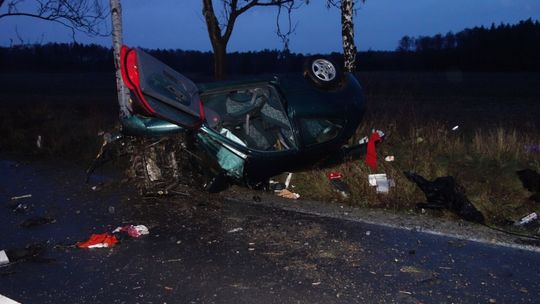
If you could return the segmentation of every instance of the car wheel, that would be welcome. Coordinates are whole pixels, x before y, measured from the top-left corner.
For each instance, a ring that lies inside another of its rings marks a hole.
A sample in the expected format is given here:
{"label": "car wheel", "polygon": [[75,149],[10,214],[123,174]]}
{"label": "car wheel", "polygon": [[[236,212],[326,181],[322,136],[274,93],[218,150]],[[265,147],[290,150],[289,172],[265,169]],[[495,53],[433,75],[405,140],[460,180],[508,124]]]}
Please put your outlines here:
{"label": "car wheel", "polygon": [[305,62],[304,69],[304,77],[310,80],[318,87],[326,89],[334,87],[341,82],[343,74],[340,68],[334,62],[327,58],[319,56],[315,56],[310,58]]}

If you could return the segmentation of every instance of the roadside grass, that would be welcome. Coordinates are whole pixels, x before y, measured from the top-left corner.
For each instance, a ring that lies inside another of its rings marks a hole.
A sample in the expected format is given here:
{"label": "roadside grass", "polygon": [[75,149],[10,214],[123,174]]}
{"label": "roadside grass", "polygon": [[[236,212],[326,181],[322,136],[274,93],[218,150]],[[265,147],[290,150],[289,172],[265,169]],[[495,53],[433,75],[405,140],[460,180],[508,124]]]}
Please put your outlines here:
{"label": "roadside grass", "polygon": [[[332,201],[355,206],[401,210],[413,210],[416,204],[426,200],[424,193],[403,175],[403,171],[414,171],[430,180],[444,176],[452,176],[464,187],[466,196],[484,215],[488,223],[502,225],[535,211],[540,212],[540,204],[527,199],[531,195],[522,185],[515,171],[527,168],[540,171],[540,152],[525,148],[540,145],[540,74],[494,74],[472,73],[453,75],[446,73],[404,73],[380,72],[376,73],[363,73],[358,76],[365,87],[368,110],[365,118],[352,141],[370,135],[372,129],[380,129],[386,133],[386,138],[377,148],[379,159],[377,172],[371,172],[361,158],[332,168],[299,173],[293,178],[294,190],[305,198]],[[396,182],[389,194],[377,194],[374,188],[369,186],[367,175],[371,173],[384,173]],[[340,171],[351,190],[351,197],[345,200],[332,188],[326,174],[332,171]],[[385,162],[384,157],[390,155],[395,157],[395,162]],[[437,215],[454,216],[448,213],[432,212]]]}
{"label": "roadside grass", "polygon": [[[112,113],[106,113],[92,106],[80,106],[76,108],[61,106],[53,106],[41,103],[30,106],[14,107],[0,107],[0,152],[30,156],[44,156],[56,158],[64,158],[89,162],[96,154],[101,143],[101,137],[97,135],[101,131],[106,131],[114,128],[116,116]],[[41,149],[37,145],[38,137],[41,137]]]}
{"label": "roadside grass", "polygon": [[[521,135],[514,129],[506,129],[502,127],[494,129],[475,129],[472,134],[456,132],[437,122],[430,122],[424,125],[414,125],[398,130],[395,123],[383,124],[377,121],[376,127],[395,126],[385,130],[387,134],[384,142],[379,145],[377,150],[379,158],[377,172],[371,172],[361,159],[354,160],[329,169],[303,172],[294,176],[293,182],[296,191],[306,198],[335,201],[356,206],[398,209],[413,209],[416,203],[425,201],[425,196],[421,190],[404,176],[403,171],[414,171],[430,180],[443,176],[454,176],[459,184],[463,186],[469,199],[485,216],[488,223],[503,224],[508,220],[514,220],[533,211],[540,212],[540,205],[528,200],[530,193],[524,189],[515,172],[520,169],[529,168],[536,170],[540,167],[540,156],[537,151],[527,151],[523,145],[539,145],[540,141],[538,134]],[[367,175],[371,173],[386,173],[389,178],[395,180],[395,187],[387,194],[377,194],[374,187],[369,186]],[[326,174],[332,171],[340,171],[351,190],[351,197],[345,200],[331,186]],[[370,133],[368,126],[376,126],[367,122],[359,132],[362,136]],[[390,155],[395,156],[395,162],[385,162],[384,157]]]}
{"label": "roadside grass", "polygon": [[[372,129],[381,129],[387,134],[385,141],[378,146],[379,166],[376,173],[385,173],[396,182],[389,194],[378,194],[368,185],[367,175],[371,173],[360,158],[333,168],[297,173],[293,178],[294,190],[304,198],[332,201],[362,207],[410,210],[419,202],[425,202],[425,196],[415,184],[406,179],[402,171],[414,171],[429,179],[451,175],[465,188],[467,197],[485,216],[488,223],[501,225],[534,211],[540,212],[540,204],[528,200],[530,193],[523,188],[514,171],[527,168],[539,171],[540,165],[540,152],[524,147],[540,145],[540,104],[539,99],[540,75],[521,75],[463,74],[461,82],[455,82],[455,75],[411,73],[365,73],[359,75],[366,90],[368,109],[364,120],[351,143],[370,134]],[[85,91],[80,83],[85,78],[79,75],[74,85],[79,89],[52,95],[49,89],[44,96],[41,91],[48,87],[42,83],[38,89],[27,88],[11,89],[0,93],[0,151],[20,154],[67,158],[89,163],[96,153],[101,141],[98,132],[111,130],[117,122],[117,111],[114,96],[114,83],[106,76],[92,75]],[[340,171],[351,190],[351,197],[345,200],[333,190],[325,174],[331,171]],[[21,80],[1,74],[0,79],[10,82],[12,86],[21,86],[29,76],[24,74]],[[70,75],[54,75],[55,82],[61,83],[63,78],[70,84]],[[384,162],[386,155],[395,155],[395,162]],[[42,149],[37,148],[36,141],[40,134],[42,138]],[[39,75],[40,81],[46,81],[47,76]],[[451,129],[456,125],[460,126],[455,132]]]}

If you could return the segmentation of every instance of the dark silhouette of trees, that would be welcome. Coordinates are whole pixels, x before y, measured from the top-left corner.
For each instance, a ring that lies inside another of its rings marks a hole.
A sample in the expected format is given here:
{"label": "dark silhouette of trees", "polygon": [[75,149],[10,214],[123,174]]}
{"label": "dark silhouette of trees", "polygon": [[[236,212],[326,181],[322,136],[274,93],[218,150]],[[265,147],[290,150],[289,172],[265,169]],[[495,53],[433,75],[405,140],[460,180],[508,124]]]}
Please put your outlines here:
{"label": "dark silhouette of trees", "polygon": [[417,68],[422,69],[440,69],[446,67],[456,67],[466,70],[501,71],[520,70],[540,70],[540,23],[529,18],[514,25],[504,24],[497,25],[493,24],[488,28],[482,26],[463,30],[455,34],[450,32],[445,35],[438,34],[430,37],[424,36],[413,38],[406,36],[400,40],[397,51],[414,50],[414,55],[409,54],[412,59],[418,61]]}
{"label": "dark silhouette of trees", "polygon": [[[466,29],[457,33],[451,32],[430,37],[403,37],[395,51],[370,51],[358,53],[357,71],[378,70],[440,70],[457,69],[465,71],[540,71],[540,21],[525,20],[514,25],[503,24]],[[19,45],[8,48],[0,46],[0,72],[18,71],[91,72],[114,72],[112,49],[97,45],[84,45],[76,43],[64,44],[51,43],[43,45]],[[235,52],[228,54],[228,72],[233,76],[279,73],[301,73],[305,55],[279,50],[262,50],[255,52]],[[212,63],[213,54],[209,52],[190,51],[166,49],[146,50],[180,72],[184,73],[198,81],[209,81],[214,72],[214,67]],[[333,53],[329,56],[340,63],[344,62],[342,53]]]}

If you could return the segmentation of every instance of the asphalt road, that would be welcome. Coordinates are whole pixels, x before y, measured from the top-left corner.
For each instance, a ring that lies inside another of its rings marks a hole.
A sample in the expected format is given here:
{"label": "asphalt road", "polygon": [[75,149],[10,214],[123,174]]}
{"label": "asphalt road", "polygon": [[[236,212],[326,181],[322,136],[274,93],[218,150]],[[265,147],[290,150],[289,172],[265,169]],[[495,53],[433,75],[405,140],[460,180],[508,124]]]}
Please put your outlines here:
{"label": "asphalt road", "polygon": [[[225,195],[205,195],[186,189],[185,194],[171,198],[143,199],[131,194],[131,190],[100,176],[89,185],[85,184],[83,170],[72,165],[35,162],[23,163],[0,160],[0,250],[22,248],[29,244],[42,244],[46,250],[36,258],[0,267],[0,294],[21,303],[540,303],[540,253],[473,242],[353,221],[294,212],[258,204],[228,201]],[[79,249],[70,246],[94,233],[106,232],[124,224],[143,224],[149,227],[150,235],[137,238],[125,238],[116,247],[101,249]],[[26,219],[37,215],[55,218],[56,222],[28,228],[19,226]],[[9,207],[23,202],[29,207],[26,212],[15,212]],[[10,198],[26,194],[33,196],[14,201]],[[103,182],[94,190],[90,187]]]}

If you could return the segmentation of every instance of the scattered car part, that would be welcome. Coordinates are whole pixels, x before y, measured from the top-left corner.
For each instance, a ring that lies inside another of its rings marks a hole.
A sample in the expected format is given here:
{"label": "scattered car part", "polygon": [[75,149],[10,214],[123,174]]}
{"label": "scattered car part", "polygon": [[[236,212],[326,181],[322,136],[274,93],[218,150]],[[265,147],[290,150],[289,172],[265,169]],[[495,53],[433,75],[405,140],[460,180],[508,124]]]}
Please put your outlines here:
{"label": "scattered car part", "polygon": [[409,180],[417,184],[417,185],[424,193],[428,202],[417,204],[417,207],[422,208],[440,209],[445,208],[455,213],[465,220],[480,223],[484,223],[484,216],[469,200],[464,193],[464,189],[458,184],[452,176],[439,177],[432,181],[429,181],[420,175],[413,172],[404,172],[404,174]]}
{"label": "scattered car part", "polygon": [[339,172],[330,172],[327,176],[329,179],[331,184],[334,188],[336,192],[337,192],[345,199],[350,197],[350,190],[348,186],[342,179],[342,174]]}
{"label": "scattered car part", "polygon": [[131,237],[137,238],[143,235],[148,235],[149,233],[149,229],[144,225],[125,225],[127,226],[118,227],[114,230],[112,231],[113,233],[124,232],[128,234]]}
{"label": "scattered car part", "polygon": [[17,200],[27,198],[31,198],[32,196],[32,194],[26,194],[24,195],[11,197],[11,200]]}
{"label": "scattered car part", "polygon": [[518,221],[514,225],[521,226],[527,225],[533,222],[538,220],[538,216],[536,212],[533,212],[523,217]]}
{"label": "scattered car part", "polygon": [[384,174],[369,174],[368,177],[369,186],[376,187],[376,192],[379,193],[389,193],[390,188],[395,186],[395,184],[393,180],[392,179],[388,179],[386,174],[382,173]]}
{"label": "scattered car part", "polygon": [[0,265],[7,264],[9,263],[9,259],[5,251],[6,250],[1,250],[0,253]]}

